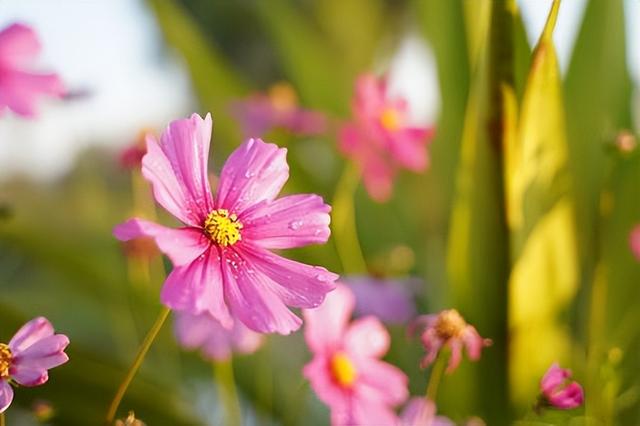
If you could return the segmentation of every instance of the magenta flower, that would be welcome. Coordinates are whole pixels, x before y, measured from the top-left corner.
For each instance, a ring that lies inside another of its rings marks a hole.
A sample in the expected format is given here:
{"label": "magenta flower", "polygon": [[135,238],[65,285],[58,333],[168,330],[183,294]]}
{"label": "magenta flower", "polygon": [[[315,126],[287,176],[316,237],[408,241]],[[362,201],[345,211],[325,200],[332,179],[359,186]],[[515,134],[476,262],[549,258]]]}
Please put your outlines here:
{"label": "magenta flower", "polygon": [[369,73],[359,77],[356,83],[355,95],[352,105],[354,120],[344,125],[340,131],[339,138],[341,151],[356,162],[362,170],[364,184],[370,196],[375,200],[381,202],[388,200],[391,196],[394,177],[399,169],[406,169],[417,172],[425,170],[428,165],[426,147],[434,132],[432,128],[417,127],[410,124],[408,116],[408,105],[405,99],[400,97],[392,98],[387,91],[386,77],[379,79]]}
{"label": "magenta flower", "polygon": [[629,238],[629,242],[631,250],[637,260],[640,261],[640,224],[634,227],[631,232]]}
{"label": "magenta flower", "polygon": [[39,317],[30,321],[20,328],[8,344],[0,343],[0,413],[4,412],[12,402],[14,392],[10,384],[14,382],[21,386],[32,387],[44,384],[48,379],[48,369],[56,367],[67,362],[69,357],[63,352],[70,342],[66,335],[54,334],[54,330],[47,318]]}
{"label": "magenta flower", "polygon": [[466,348],[467,354],[470,360],[475,361],[480,358],[483,347],[491,345],[491,340],[482,338],[474,327],[466,323],[463,317],[454,309],[448,309],[437,314],[420,316],[413,326],[425,327],[420,338],[427,353],[420,364],[423,368],[433,363],[443,347],[448,347],[452,350],[446,372],[451,373],[457,368],[461,361],[463,348]]}
{"label": "magenta flower", "polygon": [[354,295],[346,286],[339,285],[334,292],[328,295],[325,303],[316,309],[303,311],[306,322],[305,339],[314,356],[312,361],[305,366],[303,372],[310,382],[319,399],[331,408],[332,425],[346,425],[395,424],[396,417],[392,407],[402,403],[408,397],[407,384],[407,377],[397,368],[378,359],[389,350],[390,336],[382,324],[374,317],[365,317],[348,323],[355,304]]}
{"label": "magenta flower", "polygon": [[356,302],[355,312],[359,316],[374,315],[382,321],[391,324],[398,324],[405,323],[415,316],[416,309],[413,297],[415,291],[420,285],[419,280],[411,279],[381,279],[365,276],[353,276],[343,280],[355,294]]}
{"label": "magenta flower", "polygon": [[434,402],[423,397],[412,397],[405,407],[400,417],[400,426],[453,426],[456,424],[446,417],[442,416],[436,416],[436,406]]}
{"label": "magenta flower", "polygon": [[201,349],[202,354],[208,359],[222,361],[229,359],[234,352],[245,354],[253,353],[260,347],[263,341],[263,335],[250,330],[239,321],[235,321],[232,329],[226,329],[214,318],[207,313],[196,315],[186,312],[176,311],[175,332],[178,341],[186,350]]}
{"label": "magenta flower", "polygon": [[210,114],[204,120],[195,113],[191,118],[172,122],[163,134],[159,143],[152,137],[147,138],[147,152],[142,161],[142,174],[152,184],[155,198],[164,208],[185,225],[177,229],[169,228],[142,219],[134,218],[114,228],[114,235],[122,241],[144,236],[153,237],[160,250],[170,258],[174,266],[162,289],[161,300],[169,308],[187,311],[195,315],[207,312],[229,329],[236,317],[254,331],[287,334],[299,328],[302,321],[286,307],[311,308],[321,304],[327,292],[332,291],[337,275],[321,267],[302,264],[271,253],[268,249],[285,249],[326,242],[329,236],[330,208],[319,196],[311,194],[295,195],[275,199],[288,178],[286,150],[258,139],[249,139],[231,154],[221,172],[216,196],[212,196],[207,173],[207,166],[212,123]]}
{"label": "magenta flower", "polygon": [[303,136],[311,136],[321,134],[326,130],[327,125],[325,116],[320,112],[303,109],[298,106],[296,94],[291,86],[285,83],[280,83],[272,86],[267,94],[255,94],[246,99],[232,103],[231,112],[240,123],[245,138],[261,137],[270,131],[277,128],[284,129],[296,135]]}
{"label": "magenta flower", "polygon": [[30,28],[21,24],[14,24],[0,31],[0,114],[7,107],[19,115],[27,117],[32,117],[36,115],[36,105],[38,97],[45,95],[60,97],[64,94],[64,89],[61,81],[56,74],[37,74],[25,71],[24,67],[37,56],[41,49],[41,46],[34,31]]}
{"label": "magenta flower", "polygon": [[540,387],[543,400],[551,406],[563,410],[576,408],[583,404],[584,398],[584,393],[581,385],[574,381],[569,383],[572,371],[560,368],[558,364],[554,363],[550,367],[541,380]]}

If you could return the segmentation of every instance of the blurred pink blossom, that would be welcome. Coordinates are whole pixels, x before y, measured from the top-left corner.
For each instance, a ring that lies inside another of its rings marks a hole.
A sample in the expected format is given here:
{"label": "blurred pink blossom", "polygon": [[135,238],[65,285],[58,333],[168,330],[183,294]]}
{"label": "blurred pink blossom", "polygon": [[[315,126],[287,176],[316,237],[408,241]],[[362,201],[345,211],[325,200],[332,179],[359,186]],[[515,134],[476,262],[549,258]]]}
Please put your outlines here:
{"label": "blurred pink blossom", "polygon": [[54,329],[48,320],[42,316],[30,321],[20,328],[8,344],[0,343],[0,413],[4,412],[13,401],[13,390],[9,382],[14,382],[21,386],[32,387],[44,384],[48,379],[48,369],[56,367],[67,362],[69,357],[63,352],[70,342],[66,335],[54,334]]}
{"label": "blurred pink blossom", "polygon": [[353,293],[345,285],[338,285],[337,289],[328,295],[324,304],[317,308],[303,310],[306,323],[305,332],[305,339],[314,356],[311,362],[306,365],[303,371],[320,400],[331,408],[331,424],[336,425],[394,425],[397,418],[392,408],[405,401],[408,395],[407,384],[408,380],[404,373],[397,368],[379,359],[389,350],[390,336],[379,320],[374,317],[364,317],[349,323],[349,319],[354,308],[355,300]]}
{"label": "blurred pink blossom", "polygon": [[415,316],[416,309],[413,297],[414,293],[420,284],[419,280],[413,279],[382,279],[366,276],[352,276],[342,280],[354,292],[356,300],[355,312],[359,316],[374,315],[382,321],[391,324],[398,324],[405,323]]}
{"label": "blurred pink blossom", "polygon": [[446,417],[442,416],[436,416],[436,406],[434,402],[423,397],[415,397],[410,399],[408,403],[405,407],[400,417],[400,426],[455,426],[455,423]]}
{"label": "blurred pink blossom", "polygon": [[311,136],[321,134],[326,130],[327,125],[325,115],[319,112],[299,108],[296,93],[288,83],[279,83],[272,86],[267,94],[255,94],[246,99],[234,102],[231,106],[231,112],[240,123],[245,138],[261,137],[275,128],[285,129],[294,134],[302,136]]}
{"label": "blurred pink blossom", "polygon": [[176,311],[175,332],[178,342],[186,349],[200,349],[204,357],[212,360],[223,361],[229,359],[233,353],[247,354],[255,352],[261,345],[263,341],[263,335],[250,330],[239,321],[235,321],[232,329],[226,329],[214,318],[207,313],[196,315],[181,311]]}
{"label": "blurred pink blossom", "polygon": [[152,135],[155,133],[150,129],[142,129],[131,143],[120,151],[118,155],[118,160],[121,167],[125,169],[138,169],[142,163],[142,159],[146,153],[145,141],[148,135]]}
{"label": "blurred pink blossom", "polygon": [[467,354],[470,360],[475,361],[480,358],[483,347],[491,345],[491,340],[482,338],[474,327],[466,323],[463,317],[454,309],[449,309],[436,314],[422,316],[417,319],[413,327],[423,327],[421,339],[427,353],[420,364],[423,368],[433,363],[436,359],[442,348],[446,346],[450,348],[451,353],[447,369],[447,373],[453,372],[461,362],[463,348],[466,348]]}
{"label": "blurred pink blossom", "polygon": [[144,236],[153,237],[160,250],[170,258],[174,266],[162,289],[161,300],[169,308],[187,311],[195,315],[208,312],[226,328],[232,328],[235,317],[254,331],[287,334],[299,328],[302,321],[286,307],[310,308],[320,305],[338,277],[321,267],[302,264],[272,253],[268,249],[285,249],[326,242],[329,236],[330,208],[319,196],[312,194],[292,195],[275,199],[288,178],[286,150],[258,139],[249,139],[233,152],[222,169],[216,196],[211,193],[207,171],[212,122],[209,114],[204,120],[195,113],[191,118],[171,122],[158,143],[152,136],[147,139],[147,152],[142,161],[142,174],[152,184],[156,201],[185,225],[179,228],[168,228],[136,217],[115,227],[114,236],[124,241]]}
{"label": "blurred pink blossom", "polygon": [[342,127],[339,134],[340,150],[358,164],[362,171],[364,184],[370,196],[376,201],[383,202],[389,199],[392,193],[393,181],[398,170],[403,168],[416,172],[424,171],[428,167],[427,145],[435,131],[431,128],[419,127],[409,124],[409,105],[403,97],[391,97],[387,89],[386,77],[378,78],[370,74],[363,74],[356,82],[355,94],[352,104],[353,120]]}
{"label": "blurred pink blossom", "polygon": [[631,232],[629,238],[629,242],[631,250],[637,260],[640,261],[640,224],[634,227]]}
{"label": "blurred pink blossom", "polygon": [[34,31],[30,28],[22,24],[14,24],[0,31],[0,115],[6,107],[21,116],[30,117],[36,116],[37,110],[36,106],[38,98],[42,95],[47,95],[60,98],[64,93],[64,87],[58,76],[54,74],[37,74],[23,70],[29,63],[33,61],[41,50],[41,45]]}
{"label": "blurred pink blossom", "polygon": [[550,367],[541,380],[540,387],[543,398],[550,405],[559,409],[571,409],[579,407],[584,402],[584,393],[581,385],[574,381],[569,383],[571,375],[570,370],[560,368],[558,364],[554,363]]}

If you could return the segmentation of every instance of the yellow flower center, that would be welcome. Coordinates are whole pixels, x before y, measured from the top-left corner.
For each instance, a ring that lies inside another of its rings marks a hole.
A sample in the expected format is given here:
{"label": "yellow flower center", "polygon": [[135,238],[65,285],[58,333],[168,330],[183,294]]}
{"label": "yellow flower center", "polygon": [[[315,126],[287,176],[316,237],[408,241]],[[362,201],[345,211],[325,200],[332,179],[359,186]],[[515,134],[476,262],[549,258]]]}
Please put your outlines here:
{"label": "yellow flower center", "polygon": [[341,352],[338,352],[332,356],[330,363],[331,374],[337,383],[344,387],[350,387],[355,381],[357,376],[357,372],[353,363],[345,353]]}
{"label": "yellow flower center", "polygon": [[295,109],[297,105],[297,97],[295,92],[291,85],[287,83],[281,82],[275,84],[270,87],[268,95],[272,105],[276,110],[283,111],[289,111]]}
{"label": "yellow flower center", "polygon": [[241,240],[241,235],[240,231],[243,227],[236,214],[229,214],[229,211],[225,209],[216,209],[209,213],[204,223],[204,233],[217,245],[226,247],[234,244]]}
{"label": "yellow flower center", "polygon": [[4,344],[5,343],[0,343],[0,379],[4,379],[9,377],[9,370],[11,365],[12,359],[12,353],[8,345]]}
{"label": "yellow flower center", "polygon": [[382,113],[380,117],[380,122],[383,127],[387,130],[392,131],[398,130],[401,125],[402,118],[400,114],[396,109],[392,108],[385,108]]}
{"label": "yellow flower center", "polygon": [[450,309],[441,312],[436,320],[435,327],[436,332],[441,339],[446,340],[451,338],[458,337],[463,333],[467,324],[461,315],[454,309]]}

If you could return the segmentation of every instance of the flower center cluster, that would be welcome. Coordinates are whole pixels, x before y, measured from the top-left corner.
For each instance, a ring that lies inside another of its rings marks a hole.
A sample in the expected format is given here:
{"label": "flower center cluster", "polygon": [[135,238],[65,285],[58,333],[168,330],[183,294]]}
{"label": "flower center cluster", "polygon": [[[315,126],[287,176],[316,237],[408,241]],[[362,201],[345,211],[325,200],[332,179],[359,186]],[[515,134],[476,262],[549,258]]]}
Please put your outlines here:
{"label": "flower center cluster", "polygon": [[380,116],[380,122],[383,127],[387,130],[392,131],[398,130],[400,128],[402,119],[399,112],[396,109],[388,107],[390,108],[385,108]]}
{"label": "flower center cluster", "polygon": [[226,247],[234,244],[241,240],[241,229],[243,228],[243,224],[238,219],[237,214],[229,214],[229,211],[225,209],[216,209],[209,213],[204,223],[204,233],[217,245]]}
{"label": "flower center cluster", "polygon": [[11,365],[12,359],[12,353],[8,345],[4,344],[5,343],[0,343],[0,379],[3,379],[9,377],[9,370]]}
{"label": "flower center cluster", "polygon": [[330,368],[332,376],[338,384],[344,387],[350,387],[355,381],[357,376],[357,372],[353,363],[344,352],[338,352],[332,356],[330,363]]}
{"label": "flower center cluster", "polygon": [[460,336],[464,331],[467,325],[462,316],[454,309],[453,309],[443,311],[439,314],[434,327],[437,334],[440,339],[445,340]]}
{"label": "flower center cluster", "polygon": [[293,88],[288,83],[278,83],[271,86],[269,90],[269,98],[273,107],[279,111],[291,111],[295,109],[298,103],[296,94]]}

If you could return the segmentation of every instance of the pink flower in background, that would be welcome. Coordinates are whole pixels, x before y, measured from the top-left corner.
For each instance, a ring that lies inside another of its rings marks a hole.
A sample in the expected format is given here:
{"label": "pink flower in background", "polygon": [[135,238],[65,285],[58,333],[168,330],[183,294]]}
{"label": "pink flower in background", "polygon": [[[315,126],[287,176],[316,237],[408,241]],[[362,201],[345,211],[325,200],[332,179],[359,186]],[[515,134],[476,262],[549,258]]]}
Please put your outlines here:
{"label": "pink flower in background", "polygon": [[35,74],[24,70],[28,63],[34,60],[41,50],[41,46],[35,33],[31,28],[21,24],[14,24],[0,31],[0,113],[7,107],[19,115],[32,118],[37,113],[36,104],[40,95],[47,95],[60,98],[64,93],[64,87],[58,76],[54,74]]}
{"label": "pink flower in background", "polygon": [[287,334],[299,328],[302,321],[286,307],[311,308],[321,304],[327,292],[332,291],[337,275],[321,267],[302,264],[271,253],[268,249],[285,249],[326,242],[329,236],[330,208],[319,196],[312,194],[293,195],[276,198],[288,178],[286,150],[258,139],[249,139],[233,152],[223,167],[215,197],[211,193],[207,171],[212,122],[209,114],[204,120],[195,113],[191,118],[172,122],[163,134],[159,143],[152,137],[147,138],[147,152],[142,161],[142,174],[151,182],[156,200],[169,212],[185,225],[179,228],[168,228],[136,217],[115,227],[114,234],[120,240],[129,240],[143,236],[153,237],[160,250],[170,258],[174,266],[162,289],[161,301],[174,310],[185,310],[193,314],[209,313],[226,328],[231,328],[236,317],[254,331]]}
{"label": "pink flower in background", "polygon": [[30,321],[20,328],[8,344],[0,343],[0,413],[4,412],[12,402],[14,392],[9,382],[14,382],[21,386],[32,387],[44,384],[48,379],[48,369],[56,367],[67,362],[69,357],[63,352],[69,343],[67,336],[59,334],[54,334],[54,329],[48,320],[41,316]]}
{"label": "pink flower in background", "polygon": [[553,363],[543,377],[540,384],[541,392],[545,402],[554,407],[560,409],[571,409],[579,407],[584,402],[584,393],[582,387],[575,381],[568,383],[571,376],[570,370],[560,368],[558,364]]}
{"label": "pink flower in background", "polygon": [[436,416],[436,406],[434,402],[423,397],[414,397],[409,400],[400,417],[400,426],[455,426],[454,422],[447,418],[442,416]]}
{"label": "pink flower in background", "polygon": [[393,407],[405,401],[408,395],[407,378],[404,373],[397,368],[379,359],[389,350],[390,336],[382,324],[375,317],[363,317],[348,324],[355,302],[353,294],[346,286],[339,285],[334,292],[328,295],[325,303],[316,309],[304,310],[305,324],[305,339],[314,356],[311,362],[304,367],[303,373],[309,380],[319,399],[331,408],[332,425],[393,425],[397,421]]}
{"label": "pink flower in background", "polygon": [[235,321],[232,329],[226,329],[214,318],[207,313],[196,315],[181,311],[176,312],[175,333],[178,341],[185,349],[199,349],[206,358],[219,361],[228,360],[234,352],[245,354],[253,353],[259,348],[263,341],[263,335],[250,330],[239,321]]}
{"label": "pink flower in background", "polygon": [[325,116],[320,112],[302,109],[298,106],[297,97],[292,87],[285,83],[279,83],[272,86],[267,94],[256,94],[244,100],[233,103],[231,107],[231,111],[242,127],[245,138],[260,137],[272,130],[278,128],[287,130],[294,134],[302,136],[311,136],[321,134],[326,130],[327,125]]}
{"label": "pink flower in background", "polygon": [[415,316],[416,309],[413,297],[420,285],[420,281],[415,279],[379,279],[367,276],[353,276],[342,280],[354,292],[356,300],[355,312],[359,316],[374,315],[382,321],[391,324],[398,324],[405,323]]}
{"label": "pink flower in background", "polygon": [[474,327],[466,323],[463,317],[454,309],[448,309],[437,314],[420,316],[415,322],[414,326],[425,327],[420,338],[427,353],[420,364],[423,368],[433,363],[443,347],[448,346],[451,350],[451,354],[447,368],[447,373],[453,372],[458,366],[461,361],[463,348],[466,348],[467,354],[470,360],[475,361],[480,358],[483,347],[491,345],[491,340],[482,338]]}
{"label": "pink flower in background", "polygon": [[118,155],[118,160],[121,167],[125,169],[138,169],[141,165],[142,159],[146,153],[146,148],[145,143],[147,135],[152,135],[154,132],[150,129],[142,129],[131,143],[120,151]]}
{"label": "pink flower in background", "polygon": [[417,172],[425,170],[428,165],[426,147],[434,132],[432,128],[416,127],[409,123],[409,107],[405,99],[398,97],[393,98],[388,94],[386,78],[379,79],[369,73],[359,77],[356,83],[355,95],[352,105],[354,120],[343,126],[339,135],[341,151],[361,167],[365,186],[370,196],[375,200],[381,202],[388,200],[392,194],[393,181],[398,169],[402,168]]}
{"label": "pink flower in background", "polygon": [[632,252],[637,260],[640,261],[640,225],[636,225],[632,230],[630,234],[629,241],[630,246]]}

